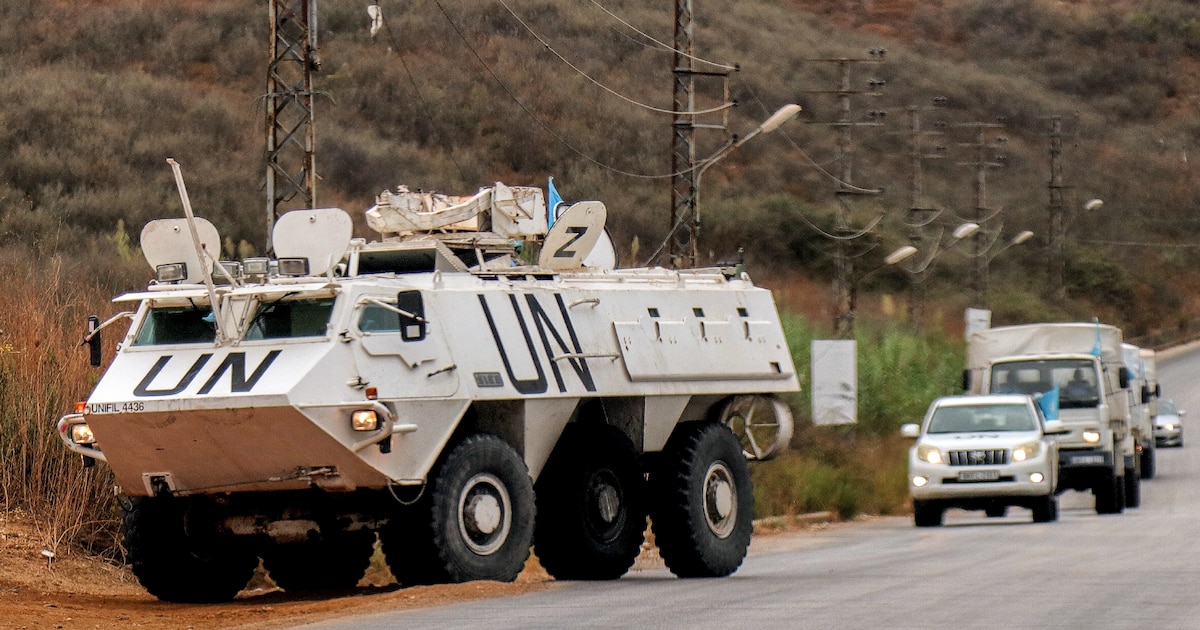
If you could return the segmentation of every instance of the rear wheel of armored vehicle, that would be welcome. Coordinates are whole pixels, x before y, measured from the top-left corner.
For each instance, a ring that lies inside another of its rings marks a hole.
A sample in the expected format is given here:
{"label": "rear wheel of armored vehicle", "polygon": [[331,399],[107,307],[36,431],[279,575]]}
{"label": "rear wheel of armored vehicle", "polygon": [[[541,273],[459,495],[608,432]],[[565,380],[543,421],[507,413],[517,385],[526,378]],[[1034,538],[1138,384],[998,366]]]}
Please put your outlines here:
{"label": "rear wheel of armored vehicle", "polygon": [[1141,497],[1140,490],[1140,477],[1136,467],[1125,468],[1124,483],[1124,490],[1125,506],[1129,508],[1136,508],[1140,506]]}
{"label": "rear wheel of armored vehicle", "polygon": [[753,492],[749,467],[738,441],[728,427],[715,421],[679,426],[669,440],[651,477],[652,500],[650,514],[656,542],[666,566],[679,577],[721,577],[733,573],[744,560],[752,532]]}
{"label": "rear wheel of armored vehicle", "polygon": [[1095,509],[1098,514],[1117,514],[1123,512],[1125,505],[1124,478],[1109,472],[1093,491],[1095,498]]}
{"label": "rear wheel of armored vehicle", "polygon": [[1058,520],[1058,497],[1051,493],[1042,499],[1032,507],[1032,515],[1034,523],[1041,523],[1052,522]]}
{"label": "rear wheel of armored vehicle", "polygon": [[395,515],[396,522],[384,530],[384,549],[390,568],[402,585],[428,584],[477,580],[513,581],[523,568],[532,544],[535,510],[532,482],[523,461],[513,448],[495,435],[480,434],[468,437],[456,446],[435,470],[422,500]]}
{"label": "rear wheel of armored vehicle", "polygon": [[338,532],[324,536],[320,539],[298,543],[272,544],[262,552],[263,563],[273,581],[284,590],[292,593],[328,590],[343,590],[355,587],[366,571],[373,553],[374,533],[365,531]]}
{"label": "rear wheel of armored vehicle", "polygon": [[646,527],[645,483],[632,442],[620,429],[606,425],[571,424],[567,429],[539,477],[537,485],[537,515],[534,550],[542,566],[556,579],[605,580],[618,578],[627,572],[639,554]]}
{"label": "rear wheel of armored vehicle", "polygon": [[913,500],[913,511],[914,523],[916,527],[937,527],[942,526],[945,508],[936,503],[928,501]]}
{"label": "rear wheel of armored vehicle", "polygon": [[211,603],[231,600],[247,584],[258,564],[258,557],[247,547],[227,540],[203,539],[188,534],[186,526],[186,506],[179,498],[131,498],[125,506],[121,528],[127,560],[139,582],[148,592],[163,601],[186,603]]}

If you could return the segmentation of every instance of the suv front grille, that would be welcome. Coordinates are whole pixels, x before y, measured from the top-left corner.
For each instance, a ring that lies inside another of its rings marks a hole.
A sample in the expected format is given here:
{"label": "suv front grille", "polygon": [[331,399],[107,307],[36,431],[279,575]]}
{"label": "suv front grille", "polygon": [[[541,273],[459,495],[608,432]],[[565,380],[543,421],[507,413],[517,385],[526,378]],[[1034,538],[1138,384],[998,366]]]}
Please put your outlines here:
{"label": "suv front grille", "polygon": [[949,451],[949,465],[954,466],[976,466],[999,465],[1008,464],[1008,449],[972,449],[970,450],[959,450]]}

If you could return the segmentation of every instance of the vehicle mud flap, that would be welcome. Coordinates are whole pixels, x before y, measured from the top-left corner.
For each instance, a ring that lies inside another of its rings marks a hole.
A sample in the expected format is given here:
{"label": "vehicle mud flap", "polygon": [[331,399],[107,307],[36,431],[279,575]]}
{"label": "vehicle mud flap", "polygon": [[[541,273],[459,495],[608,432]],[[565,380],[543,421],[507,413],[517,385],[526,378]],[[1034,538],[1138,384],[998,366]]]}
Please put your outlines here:
{"label": "vehicle mud flap", "polygon": [[1124,484],[1125,506],[1128,508],[1138,508],[1141,502],[1140,483],[1140,478],[1136,466],[1125,469]]}

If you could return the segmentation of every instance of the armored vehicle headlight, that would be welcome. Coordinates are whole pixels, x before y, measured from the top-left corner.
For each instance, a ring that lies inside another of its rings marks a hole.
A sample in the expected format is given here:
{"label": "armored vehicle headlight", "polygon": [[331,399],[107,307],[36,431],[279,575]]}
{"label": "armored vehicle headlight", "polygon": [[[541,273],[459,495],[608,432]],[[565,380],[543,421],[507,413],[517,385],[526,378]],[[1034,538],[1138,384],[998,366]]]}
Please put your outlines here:
{"label": "armored vehicle headlight", "polygon": [[88,424],[76,424],[71,427],[71,439],[75,444],[84,445],[94,444],[96,441],[94,434]]}
{"label": "armored vehicle headlight", "polygon": [[1032,441],[1018,446],[1013,449],[1011,458],[1013,462],[1023,462],[1033,458],[1039,454],[1041,447],[1041,443],[1037,441]]}
{"label": "armored vehicle headlight", "polygon": [[1100,440],[1100,433],[1097,431],[1083,431],[1082,436],[1084,442],[1091,443],[1098,443]]}
{"label": "armored vehicle headlight", "polygon": [[378,417],[376,411],[372,410],[360,410],[352,412],[351,420],[352,428],[356,431],[373,431],[377,429],[379,425]]}
{"label": "armored vehicle headlight", "polygon": [[243,272],[246,276],[261,277],[265,277],[269,275],[270,269],[270,258],[257,257],[255,258],[247,258],[243,260]]}
{"label": "armored vehicle headlight", "polygon": [[936,447],[922,444],[917,446],[917,459],[921,461],[933,464],[940,464],[944,462],[942,454]]}
{"label": "armored vehicle headlight", "polygon": [[179,262],[155,266],[157,283],[174,283],[184,281],[187,277],[187,268],[186,263]]}

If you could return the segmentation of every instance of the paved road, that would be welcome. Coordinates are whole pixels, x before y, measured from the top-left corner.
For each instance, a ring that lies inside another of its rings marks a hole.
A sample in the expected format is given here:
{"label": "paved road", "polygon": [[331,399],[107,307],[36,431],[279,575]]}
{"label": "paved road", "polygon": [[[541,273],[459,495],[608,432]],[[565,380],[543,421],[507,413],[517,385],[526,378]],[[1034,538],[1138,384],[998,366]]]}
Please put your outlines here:
{"label": "paved road", "polygon": [[[640,571],[611,583],[558,583],[550,590],[529,595],[303,626],[309,630],[455,629],[684,628],[690,630],[746,628],[896,629],[1049,628],[1141,629],[1200,628],[1200,427],[1192,444],[1184,449],[1160,449],[1158,477],[1143,484],[1143,506],[1120,515],[1097,516],[1089,494],[1069,492],[1063,496],[1060,522],[1033,525],[1028,511],[1015,508],[1003,519],[988,519],[976,512],[948,511],[945,528],[917,530],[908,518],[883,518],[800,534],[757,539],[742,569],[729,579],[680,581],[664,570]],[[1190,353],[1158,361],[1164,395],[1200,417],[1200,354]]]}

